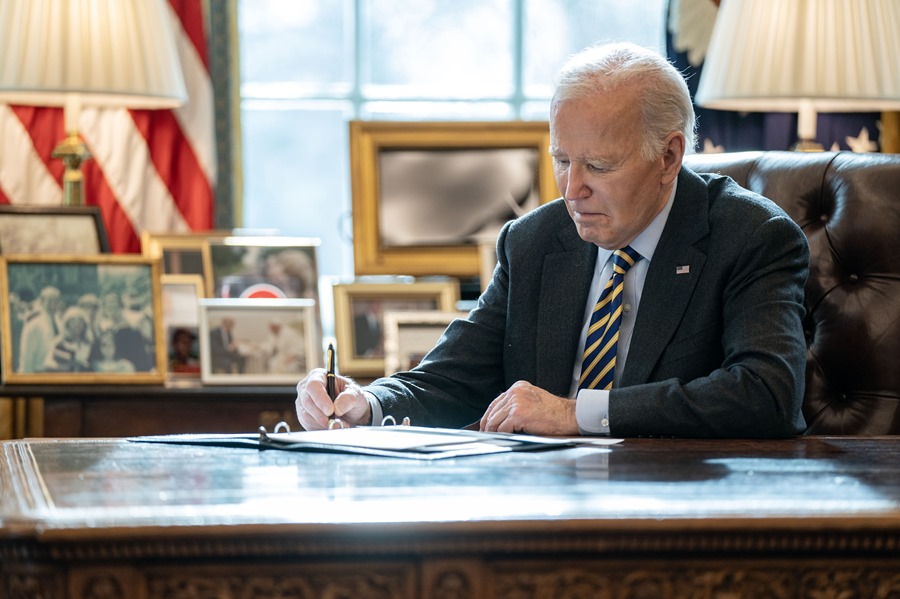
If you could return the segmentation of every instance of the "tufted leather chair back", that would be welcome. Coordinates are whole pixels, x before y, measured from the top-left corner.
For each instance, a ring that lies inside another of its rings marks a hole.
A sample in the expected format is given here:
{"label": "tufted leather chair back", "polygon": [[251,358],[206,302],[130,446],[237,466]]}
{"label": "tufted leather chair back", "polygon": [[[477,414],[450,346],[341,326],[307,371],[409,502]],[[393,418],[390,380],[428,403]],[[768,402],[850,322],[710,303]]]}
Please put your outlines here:
{"label": "tufted leather chair back", "polygon": [[900,434],[900,154],[812,153],[767,151],[686,156],[685,164],[695,171],[728,175],[739,184],[776,202],[800,225],[810,242],[810,274],[805,293],[807,314],[803,323],[807,339],[806,389],[803,410],[808,425],[807,434],[846,434],[869,435]]}

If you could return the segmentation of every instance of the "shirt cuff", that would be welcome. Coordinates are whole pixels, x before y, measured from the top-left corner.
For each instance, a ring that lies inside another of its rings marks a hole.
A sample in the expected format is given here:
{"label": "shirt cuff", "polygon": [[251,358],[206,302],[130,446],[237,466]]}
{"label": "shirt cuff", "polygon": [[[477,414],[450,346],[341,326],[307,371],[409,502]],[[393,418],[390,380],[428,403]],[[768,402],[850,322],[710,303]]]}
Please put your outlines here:
{"label": "shirt cuff", "polygon": [[609,410],[609,390],[583,389],[578,391],[576,398],[576,419],[581,435],[610,435]]}
{"label": "shirt cuff", "polygon": [[371,392],[363,390],[363,392],[369,403],[372,416],[372,420],[370,424],[374,426],[376,422],[380,426],[384,418],[382,406],[375,396]]}

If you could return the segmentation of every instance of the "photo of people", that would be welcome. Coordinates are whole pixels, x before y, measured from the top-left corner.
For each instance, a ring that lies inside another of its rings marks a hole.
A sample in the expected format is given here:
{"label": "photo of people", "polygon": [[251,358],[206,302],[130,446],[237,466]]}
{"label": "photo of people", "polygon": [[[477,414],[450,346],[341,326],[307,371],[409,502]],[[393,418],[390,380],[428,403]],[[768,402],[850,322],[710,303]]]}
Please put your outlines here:
{"label": "photo of people", "polygon": [[200,299],[200,352],[201,378],[204,383],[255,383],[290,384],[310,368],[322,364],[321,337],[316,333],[315,317],[316,303],[308,299]]}
{"label": "photo of people", "polygon": [[203,279],[198,275],[185,275],[163,274],[161,281],[161,296],[163,325],[166,332],[168,373],[171,379],[200,379],[200,368],[199,316],[198,299],[203,297]]}
{"label": "photo of people", "polygon": [[316,259],[318,240],[273,237],[263,240],[239,242],[237,238],[213,241],[209,245],[215,296],[225,298],[264,299],[282,299],[305,298],[318,300],[318,273]]}
{"label": "photo of people", "polygon": [[198,336],[196,328],[176,327],[169,334],[168,372],[177,375],[200,375],[200,365]]}
{"label": "photo of people", "polygon": [[64,262],[44,262],[37,259],[9,260],[4,275],[11,301],[2,327],[11,351],[3,356],[5,381],[48,382],[61,375],[66,381],[77,375],[141,373],[152,376],[142,378],[147,383],[161,373],[156,347],[158,336],[154,290],[154,266],[148,260],[106,256],[94,259],[73,258]]}
{"label": "photo of people", "polygon": [[459,282],[449,277],[426,281],[392,282],[371,282],[363,281],[333,284],[333,292],[335,315],[335,338],[340,351],[339,367],[341,372],[353,376],[367,376],[380,375],[384,372],[386,349],[385,315],[392,312],[453,311],[459,299]]}
{"label": "photo of people", "polygon": [[365,298],[361,297],[352,299],[354,357],[381,358],[385,357],[384,336],[384,311],[405,311],[438,310],[438,299],[430,298]]}

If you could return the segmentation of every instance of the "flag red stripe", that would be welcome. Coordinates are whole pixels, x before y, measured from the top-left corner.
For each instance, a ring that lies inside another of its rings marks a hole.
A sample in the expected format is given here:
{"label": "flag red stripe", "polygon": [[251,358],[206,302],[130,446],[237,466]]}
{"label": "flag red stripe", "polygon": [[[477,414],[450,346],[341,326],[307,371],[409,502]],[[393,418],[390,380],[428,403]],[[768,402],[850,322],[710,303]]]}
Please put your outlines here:
{"label": "flag red stripe", "polygon": [[157,171],[169,190],[177,207],[192,230],[207,230],[212,228],[213,216],[213,197],[212,190],[190,144],[180,127],[172,111],[158,111],[132,110],[130,112],[137,128],[146,141],[149,148],[151,159]]}
{"label": "flag red stripe", "polygon": [[34,148],[39,157],[43,160],[52,176],[57,181],[61,182],[65,167],[60,159],[51,158],[52,151],[65,137],[65,130],[63,110],[58,108],[27,106],[10,106],[13,112],[22,123],[25,129],[31,137]]}
{"label": "flag red stripe", "polygon": [[209,71],[208,56],[202,2],[202,0],[168,0],[175,13],[179,16],[183,29],[195,48],[206,70]]}
{"label": "flag red stripe", "polygon": [[110,244],[110,248],[113,253],[141,253],[140,238],[136,233],[130,220],[119,204],[116,196],[110,187],[97,161],[88,161],[81,166],[84,176],[85,194],[88,204],[100,206],[106,231]]}
{"label": "flag red stripe", "polygon": [[5,194],[3,190],[2,186],[0,186],[0,204],[7,205],[11,204],[10,200],[9,199]]}

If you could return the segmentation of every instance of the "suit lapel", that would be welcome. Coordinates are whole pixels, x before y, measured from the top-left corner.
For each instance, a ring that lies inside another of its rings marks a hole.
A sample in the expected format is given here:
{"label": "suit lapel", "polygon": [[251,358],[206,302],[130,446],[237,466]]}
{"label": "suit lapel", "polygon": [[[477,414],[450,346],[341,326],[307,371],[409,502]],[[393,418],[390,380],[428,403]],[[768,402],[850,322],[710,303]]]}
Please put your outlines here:
{"label": "suit lapel", "polygon": [[569,389],[583,316],[597,255],[597,247],[580,239],[574,226],[570,224],[558,234],[565,250],[546,255],[543,262],[536,339],[537,375],[535,384],[554,393],[565,395]]}
{"label": "suit lapel", "polygon": [[621,387],[647,382],[664,349],[673,337],[687,307],[706,260],[706,254],[694,245],[708,234],[708,218],[707,187],[705,181],[683,167],[678,180],[676,195],[666,224],[648,270],[643,289],[636,323],[632,335],[631,348],[622,377]]}

